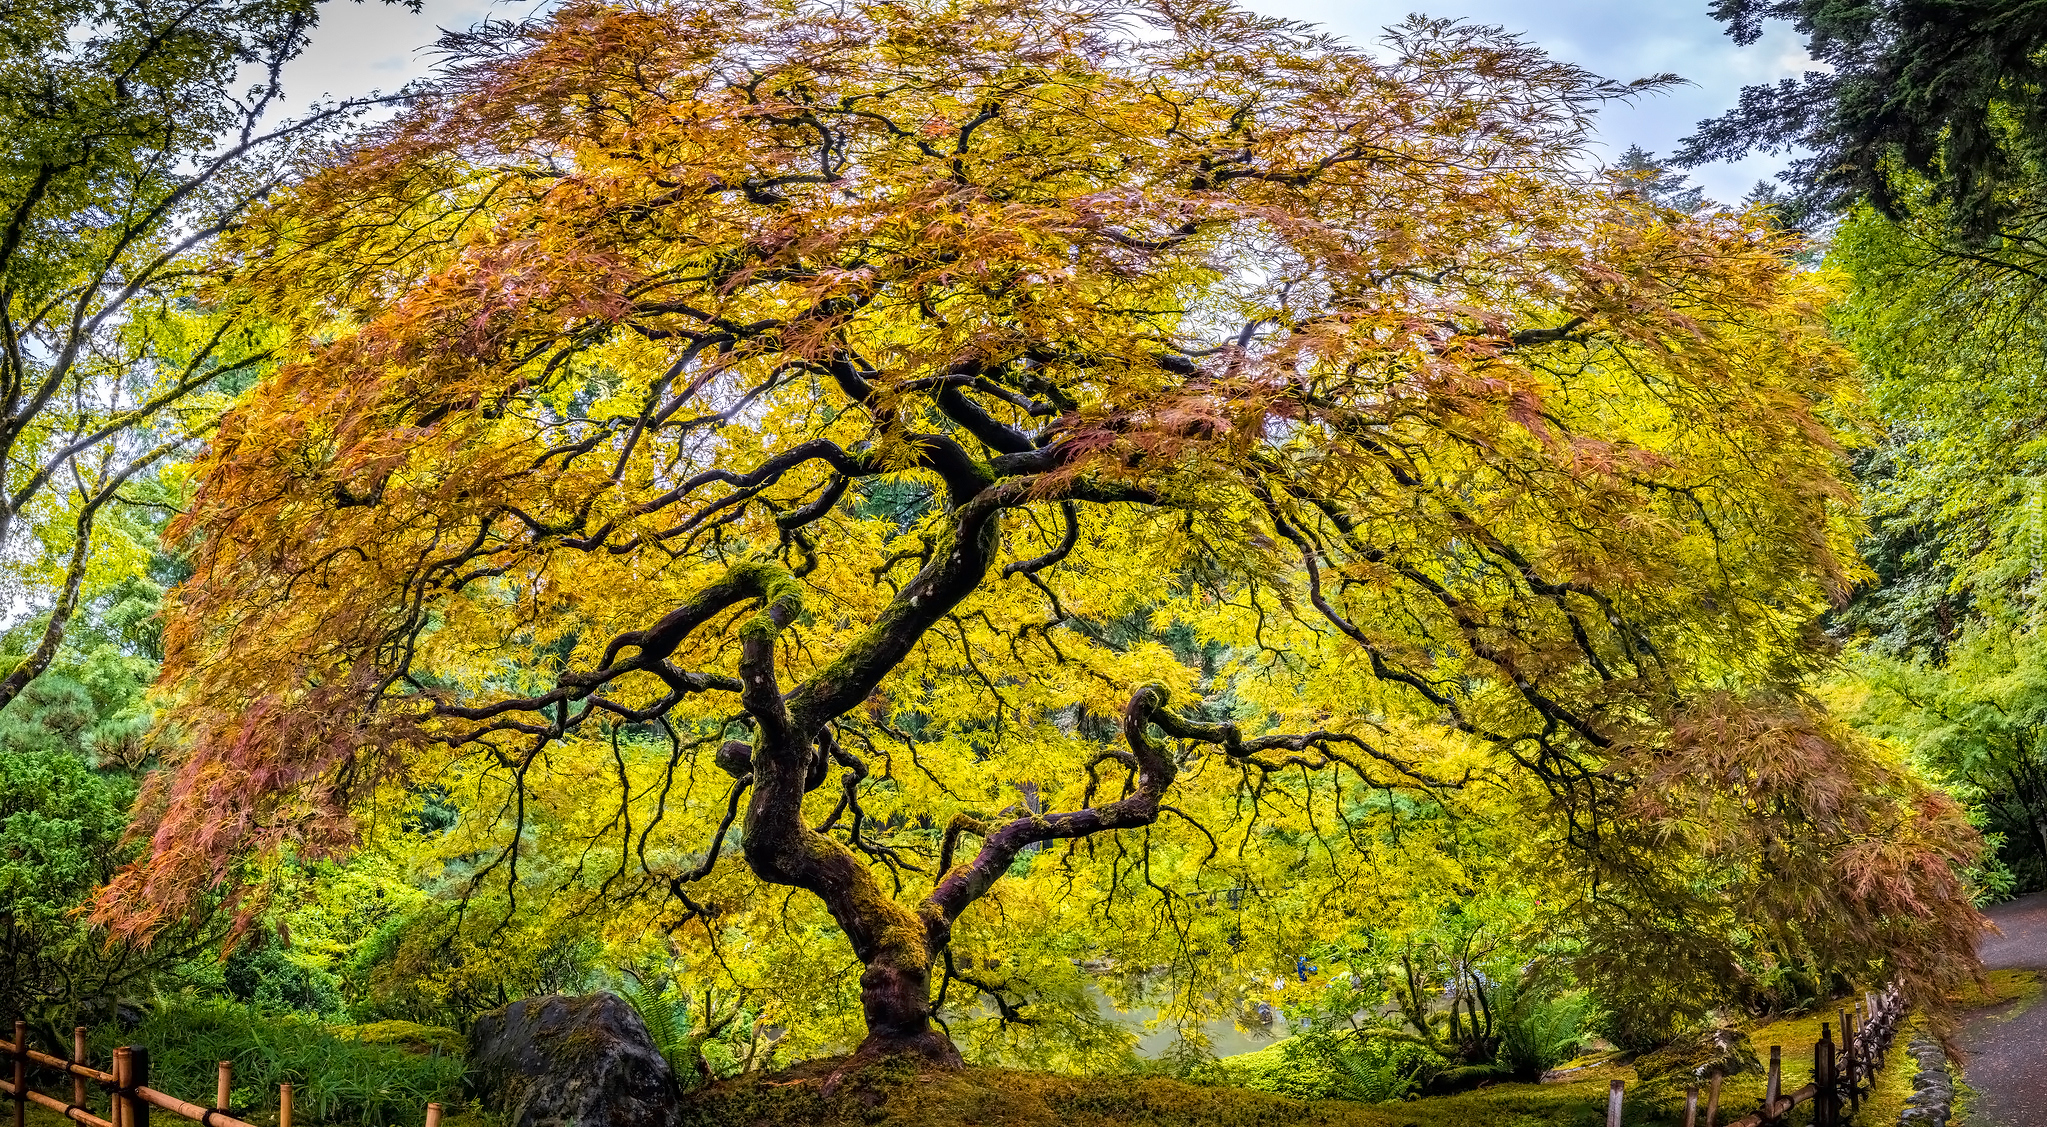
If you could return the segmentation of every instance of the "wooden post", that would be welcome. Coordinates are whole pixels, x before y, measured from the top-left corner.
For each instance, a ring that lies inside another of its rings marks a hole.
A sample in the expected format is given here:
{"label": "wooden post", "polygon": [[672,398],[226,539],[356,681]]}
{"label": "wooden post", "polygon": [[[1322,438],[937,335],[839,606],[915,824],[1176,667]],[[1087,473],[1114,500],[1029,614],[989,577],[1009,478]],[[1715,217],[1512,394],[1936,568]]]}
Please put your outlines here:
{"label": "wooden post", "polygon": [[442,1113],[442,1106],[438,1103],[429,1103],[426,1107],[425,1127],[439,1127]]}
{"label": "wooden post", "polygon": [[[150,1071],[149,1050],[144,1046],[130,1046],[130,1089],[146,1087],[150,1084]],[[151,1105],[140,1097],[130,1100],[130,1112],[127,1127],[149,1127]]]}
{"label": "wooden post", "polygon": [[1860,1027],[1852,1010],[1842,1012],[1842,1057],[1844,1064],[1842,1075],[1848,1100],[1853,1110],[1859,1110],[1860,1104],[1861,1083],[1865,1078],[1865,1071],[1858,1059],[1861,1043]]}
{"label": "wooden post", "polygon": [[115,1127],[130,1127],[130,1101],[125,1091],[129,1085],[131,1069],[130,1048],[125,1045],[114,1048],[111,1073],[115,1090],[110,1099],[111,1121]]}
{"label": "wooden post", "polygon": [[1705,1127],[1716,1127],[1716,1122],[1719,1105],[1722,1081],[1722,1075],[1715,1071],[1710,1078]]}
{"label": "wooden post", "polygon": [[1814,1046],[1813,1082],[1816,1088],[1814,1126],[1819,1127],[1838,1127],[1840,1098],[1837,1085],[1835,1048],[1828,1023],[1822,1023],[1821,1036]]}
{"label": "wooden post", "polygon": [[[72,1061],[80,1066],[87,1064],[87,1027],[81,1025],[75,1028]],[[72,1081],[72,1105],[82,1108],[88,1107],[86,1083],[83,1077],[74,1075]]]}
{"label": "wooden post", "polygon": [[293,1097],[292,1085],[288,1083],[281,1083],[279,1093],[279,1114],[278,1127],[291,1127],[292,1121]]}
{"label": "wooden post", "polygon": [[1781,1060],[1782,1046],[1771,1046],[1763,1113],[1765,1119],[1774,1119],[1778,1117],[1776,1106],[1781,1094],[1782,1075]]}
{"label": "wooden post", "polygon": [[1697,1115],[1699,1108],[1699,1087],[1695,1084],[1688,1087],[1686,1097],[1684,1127],[1697,1127]]}
{"label": "wooden post", "polygon": [[232,1062],[227,1060],[218,1061],[218,1068],[215,1109],[225,1111],[230,1107],[232,1084]]}
{"label": "wooden post", "polygon": [[12,1117],[13,1127],[26,1127],[27,1088],[26,1025],[25,1021],[18,1019],[14,1022],[13,1041],[11,1054],[13,1058],[12,1079],[13,1090],[12,1095],[13,1106]]}
{"label": "wooden post", "polygon": [[1624,1096],[1624,1082],[1620,1080],[1613,1080],[1610,1086],[1607,1110],[1606,1127],[1621,1127]]}

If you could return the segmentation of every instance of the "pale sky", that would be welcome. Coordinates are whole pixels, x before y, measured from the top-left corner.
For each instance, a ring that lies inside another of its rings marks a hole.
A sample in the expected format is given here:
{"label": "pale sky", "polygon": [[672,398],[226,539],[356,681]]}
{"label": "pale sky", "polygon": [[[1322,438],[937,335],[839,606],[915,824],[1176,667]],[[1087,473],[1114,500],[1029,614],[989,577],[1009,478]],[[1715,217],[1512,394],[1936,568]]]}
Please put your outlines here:
{"label": "pale sky", "polygon": [[[1599,123],[1607,160],[1615,158],[1631,143],[1667,156],[1700,120],[1731,108],[1742,86],[1794,76],[1813,66],[1798,41],[1780,27],[1753,47],[1737,48],[1707,13],[1708,0],[1348,0],[1238,0],[1257,10],[1319,24],[1350,39],[1365,42],[1412,11],[1502,25],[1561,58],[1621,82],[1661,72],[1675,72],[1695,84],[1602,111]],[[323,95],[347,96],[395,88],[426,70],[439,27],[464,28],[483,18],[520,18],[543,7],[547,0],[426,0],[421,15],[377,2],[336,2],[325,5],[310,49],[286,73],[289,96],[297,105]],[[1777,158],[1758,157],[1737,164],[1706,167],[1691,174],[1716,200],[1735,201],[1781,165]]]}

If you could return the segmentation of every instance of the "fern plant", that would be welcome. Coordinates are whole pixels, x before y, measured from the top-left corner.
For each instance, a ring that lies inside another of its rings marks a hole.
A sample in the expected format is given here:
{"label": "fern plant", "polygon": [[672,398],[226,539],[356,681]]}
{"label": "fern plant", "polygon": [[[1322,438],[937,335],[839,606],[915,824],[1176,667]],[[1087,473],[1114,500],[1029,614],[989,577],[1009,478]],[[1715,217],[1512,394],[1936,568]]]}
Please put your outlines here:
{"label": "fern plant", "polygon": [[1499,1038],[1498,1063],[1518,1078],[1531,1079],[1577,1055],[1584,1043],[1593,1007],[1591,998],[1583,990],[1547,995],[1511,980],[1502,983],[1495,995],[1495,1005],[1503,1017],[1498,1026]]}
{"label": "fern plant", "polygon": [[689,1017],[685,1006],[679,1005],[667,990],[647,988],[638,984],[628,984],[621,988],[621,995],[638,1014],[655,1048],[667,1062],[678,1081],[687,1087],[700,1072],[697,1062],[697,1038],[691,1037]]}

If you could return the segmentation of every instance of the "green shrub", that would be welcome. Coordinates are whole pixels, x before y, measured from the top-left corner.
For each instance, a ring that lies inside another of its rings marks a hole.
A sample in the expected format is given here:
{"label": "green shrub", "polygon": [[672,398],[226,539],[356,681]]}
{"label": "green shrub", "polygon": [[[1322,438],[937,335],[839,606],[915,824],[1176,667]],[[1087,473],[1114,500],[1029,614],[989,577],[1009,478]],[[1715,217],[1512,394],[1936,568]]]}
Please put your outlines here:
{"label": "green shrub", "polygon": [[106,1029],[95,1059],[106,1060],[115,1043],[145,1045],[151,1052],[151,1087],[197,1102],[211,1104],[219,1060],[230,1060],[234,1066],[233,1108],[257,1113],[274,1108],[279,1083],[293,1083],[295,1116],[299,1121],[360,1127],[409,1127],[422,1122],[427,1102],[455,1103],[459,1099],[464,1065],[461,1056],[431,1048],[425,1056],[406,1047],[337,1034],[316,1021],[302,1016],[267,1014],[251,1006],[224,1002],[175,999],[161,1005],[133,1030]]}
{"label": "green shrub", "polygon": [[653,1045],[668,1062],[678,1083],[686,1090],[714,1080],[734,1077],[750,1069],[776,1066],[776,1037],[767,1026],[756,1027],[761,1020],[759,1009],[745,1005],[743,999],[727,999],[723,1007],[716,995],[706,995],[701,1010],[692,1011],[693,999],[668,988],[622,983],[617,992],[639,1015]]}
{"label": "green shrub", "polygon": [[343,1009],[343,1000],[334,976],[294,961],[281,945],[266,938],[240,944],[226,959],[223,968],[224,987],[233,999],[267,1012],[288,1011],[319,1015],[338,1015]]}
{"label": "green shrub", "polygon": [[1413,1095],[1445,1068],[1446,1060],[1426,1047],[1409,1041],[1336,1031],[1298,1035],[1285,1045],[1283,1054],[1304,1078],[1318,1073],[1325,1079],[1318,1089],[1289,1091],[1278,1087],[1271,1090],[1303,1098],[1333,1098],[1375,1103],[1404,1099]]}
{"label": "green shrub", "polygon": [[665,991],[627,985],[620,990],[621,995],[639,1015],[654,1046],[667,1061],[679,1084],[688,1089],[702,1074],[696,1060],[697,1039],[691,1036],[689,1014]]}
{"label": "green shrub", "polygon": [[1582,990],[1551,996],[1505,981],[1496,992],[1494,1003],[1501,1015],[1497,1028],[1499,1035],[1498,1065],[1515,1078],[1530,1080],[1578,1055],[1588,1036],[1590,1020],[1594,1015],[1590,996]]}
{"label": "green shrub", "polygon": [[1427,1047],[1402,1038],[1340,1029],[1304,1031],[1258,1051],[1220,1059],[1196,1068],[1187,1078],[1198,1083],[1223,1084],[1300,1099],[1338,1099],[1377,1103],[1411,1097],[1449,1063]]}

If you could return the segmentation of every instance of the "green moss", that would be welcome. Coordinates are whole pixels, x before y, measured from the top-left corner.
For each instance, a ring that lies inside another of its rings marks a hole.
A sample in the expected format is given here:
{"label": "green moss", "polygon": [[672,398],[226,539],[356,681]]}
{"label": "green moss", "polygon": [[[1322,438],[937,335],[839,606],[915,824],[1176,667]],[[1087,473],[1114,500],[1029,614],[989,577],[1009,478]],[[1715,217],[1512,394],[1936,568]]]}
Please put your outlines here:
{"label": "green moss", "polygon": [[[1448,1098],[1375,1105],[1332,1100],[1302,1100],[1237,1088],[1134,1076],[1070,1077],[992,1069],[934,1072],[878,1069],[848,1077],[827,1096],[823,1080],[838,1062],[821,1060],[772,1077],[750,1076],[709,1086],[688,1100],[682,1121],[688,1127],[810,1127],[933,1127],[966,1123],[1000,1127],[1297,1127],[1597,1127],[1603,1122],[1609,1070],[1576,1083],[1555,1085],[1511,1084]],[[1631,1127],[1663,1127],[1676,1121],[1652,1108],[1632,1106],[1624,1121]]]}
{"label": "green moss", "polygon": [[461,1056],[466,1048],[465,1038],[459,1031],[444,1027],[430,1026],[408,1021],[390,1020],[356,1025],[330,1026],[330,1031],[337,1037],[369,1044],[393,1045],[423,1054],[438,1051],[446,1055]]}
{"label": "green moss", "polygon": [[763,608],[741,625],[738,632],[743,639],[758,641],[772,640],[780,631],[770,612],[779,605],[786,608],[788,618],[792,620],[803,612],[804,588],[787,569],[773,564],[755,562],[734,565],[730,573],[736,583],[754,588],[763,600]]}
{"label": "green moss", "polygon": [[1957,1009],[1972,1010],[1993,1006],[2012,1005],[2011,1012],[1996,1015],[1998,1020],[2010,1020],[2031,1007],[2040,998],[2042,991],[2042,977],[2039,972],[2016,969],[1987,971],[1981,983],[1972,983],[1948,999]]}
{"label": "green moss", "polygon": [[1064,1077],[1001,1070],[921,1071],[887,1063],[845,1077],[829,1095],[824,1080],[837,1061],[814,1062],[773,1078],[751,1076],[715,1084],[688,1100],[682,1121],[685,1127],[771,1127],[800,1124],[822,1127],[919,1127],[943,1124],[977,1124],[983,1127],[1107,1127],[1128,1124],[1210,1124],[1249,1127],[1315,1127],[1349,1123],[1362,1127],[1390,1127],[1398,1121],[1353,1104],[1328,1107],[1233,1089],[1208,1088],[1161,1079]]}

